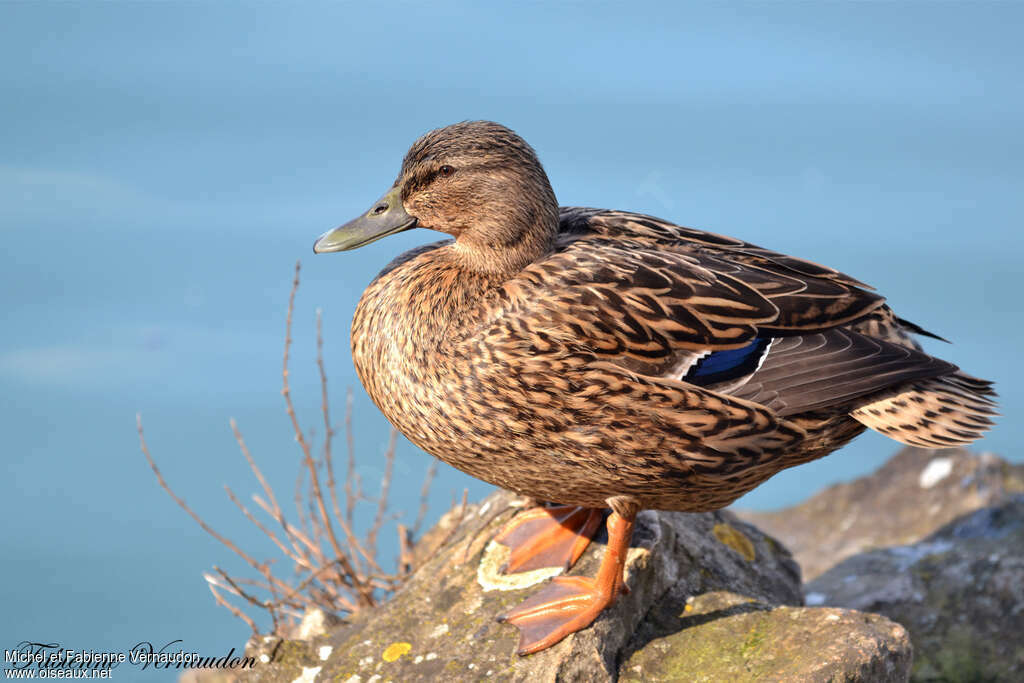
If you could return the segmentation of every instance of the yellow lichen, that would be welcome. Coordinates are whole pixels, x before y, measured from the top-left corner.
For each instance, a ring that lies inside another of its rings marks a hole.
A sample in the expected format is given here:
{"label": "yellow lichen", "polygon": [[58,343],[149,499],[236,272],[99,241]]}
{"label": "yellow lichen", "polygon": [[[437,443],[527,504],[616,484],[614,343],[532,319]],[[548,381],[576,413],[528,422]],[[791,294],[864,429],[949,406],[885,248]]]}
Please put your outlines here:
{"label": "yellow lichen", "polygon": [[733,549],[749,562],[754,561],[756,557],[755,549],[752,543],[746,536],[730,525],[725,523],[719,523],[714,526],[713,533],[718,540],[725,545]]}
{"label": "yellow lichen", "polygon": [[405,655],[411,650],[411,644],[407,642],[396,642],[389,645],[382,653],[382,659],[386,662],[393,662]]}

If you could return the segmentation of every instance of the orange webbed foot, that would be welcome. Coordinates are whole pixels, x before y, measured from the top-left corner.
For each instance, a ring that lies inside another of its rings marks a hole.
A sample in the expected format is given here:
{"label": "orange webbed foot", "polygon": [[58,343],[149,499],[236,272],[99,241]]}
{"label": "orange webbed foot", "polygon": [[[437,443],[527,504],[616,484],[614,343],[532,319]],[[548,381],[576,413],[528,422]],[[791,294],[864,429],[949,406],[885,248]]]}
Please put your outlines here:
{"label": "orange webbed foot", "polygon": [[566,571],[575,564],[593,539],[605,517],[606,510],[571,506],[534,507],[514,517],[495,537],[496,541],[510,547],[511,553],[502,573],[508,574],[548,567],[561,567]]}
{"label": "orange webbed foot", "polygon": [[543,650],[559,642],[567,636],[592,624],[602,611],[613,603],[618,596],[628,592],[624,582],[625,559],[632,533],[633,521],[613,512],[608,519],[609,543],[596,579],[576,576],[562,576],[553,578],[544,588],[498,619],[516,626],[520,632],[518,654],[525,655]]}
{"label": "orange webbed foot", "polygon": [[567,636],[592,624],[601,612],[613,603],[618,594],[602,590],[592,578],[572,576],[561,576],[554,578],[541,590],[507,613],[498,617],[499,621],[512,624],[519,629],[520,637],[517,653],[521,655],[532,654],[556,644]]}

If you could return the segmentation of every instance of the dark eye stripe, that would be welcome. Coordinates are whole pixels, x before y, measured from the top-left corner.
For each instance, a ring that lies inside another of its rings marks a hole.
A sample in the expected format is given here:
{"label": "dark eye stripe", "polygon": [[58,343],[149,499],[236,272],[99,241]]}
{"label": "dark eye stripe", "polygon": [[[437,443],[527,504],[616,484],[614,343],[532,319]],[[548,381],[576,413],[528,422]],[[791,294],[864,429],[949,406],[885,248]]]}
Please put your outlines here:
{"label": "dark eye stripe", "polygon": [[446,167],[452,168],[452,176],[456,173],[464,173],[472,171],[485,172],[503,168],[503,163],[485,162],[470,163],[464,166],[455,167],[448,164],[443,165],[435,169],[425,169],[421,168],[415,169],[405,182],[401,193],[404,200],[412,193],[426,188],[439,177],[444,177],[440,170]]}

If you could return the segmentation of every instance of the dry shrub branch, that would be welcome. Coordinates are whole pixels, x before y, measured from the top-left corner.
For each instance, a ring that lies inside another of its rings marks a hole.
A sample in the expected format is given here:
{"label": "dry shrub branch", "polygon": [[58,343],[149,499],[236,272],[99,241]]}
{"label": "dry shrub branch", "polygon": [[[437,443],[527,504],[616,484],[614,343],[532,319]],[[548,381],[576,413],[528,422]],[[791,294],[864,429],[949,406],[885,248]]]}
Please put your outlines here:
{"label": "dry shrub branch", "polygon": [[[436,461],[430,464],[420,494],[420,502],[413,528],[397,523],[399,559],[395,572],[384,571],[378,560],[378,538],[383,528],[400,516],[389,512],[389,493],[393,476],[397,433],[392,428],[385,456],[384,474],[376,498],[365,495],[357,470],[352,425],[352,392],[347,393],[345,411],[346,469],[340,495],[334,469],[332,446],[336,433],[331,420],[327,377],[323,359],[322,315],[316,311],[316,361],[320,379],[321,409],[324,433],[318,458],[312,443],[300,426],[292,398],[289,379],[292,320],[296,293],[300,282],[300,263],[296,263],[287,309],[281,393],[302,458],[295,490],[295,523],[286,517],[273,489],[257,465],[235,420],[229,424],[242,454],[263,492],[251,498],[272,524],[260,520],[226,485],[227,495],[246,518],[271,540],[292,567],[286,579],[272,569],[278,558],[260,561],[216,531],[170,488],[150,453],[139,415],[136,420],[140,446],[162,489],[206,531],[250,565],[258,578],[232,576],[219,567],[204,575],[214,599],[258,633],[257,622],[236,603],[263,610],[271,617],[273,635],[287,637],[307,610],[316,609],[341,617],[384,601],[407,577],[412,568],[412,550],[426,514],[431,483],[436,473]],[[362,538],[353,530],[358,505],[373,506],[373,522]]]}

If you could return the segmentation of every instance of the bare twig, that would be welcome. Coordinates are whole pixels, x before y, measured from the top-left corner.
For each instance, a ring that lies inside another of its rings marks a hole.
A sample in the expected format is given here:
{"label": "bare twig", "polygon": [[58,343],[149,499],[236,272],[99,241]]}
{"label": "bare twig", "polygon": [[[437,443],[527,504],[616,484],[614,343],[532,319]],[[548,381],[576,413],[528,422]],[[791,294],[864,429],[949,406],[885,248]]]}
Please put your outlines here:
{"label": "bare twig", "polygon": [[396,529],[399,546],[398,567],[399,574],[404,575],[412,571],[412,535],[409,529],[403,524],[399,523]]}
{"label": "bare twig", "polygon": [[[333,466],[332,449],[332,440],[335,433],[330,421],[329,400],[327,379],[323,357],[322,312],[318,307],[316,311],[316,360],[319,373],[321,390],[321,405],[325,431],[323,450],[323,462],[325,463],[328,479],[327,485],[331,499],[332,507],[335,518],[339,519],[342,517],[339,506]],[[351,519],[348,523],[351,527]]]}
{"label": "bare twig", "polygon": [[252,604],[257,606],[266,608],[269,604],[259,600],[247,593],[237,585],[235,581],[219,567],[214,565],[213,569],[224,579],[231,588],[233,593],[246,600]]}
{"label": "bare twig", "polygon": [[[231,587],[236,594],[249,602],[249,603],[267,610],[271,616],[273,627],[273,632],[278,632],[279,628],[279,619],[277,613],[276,601],[261,601],[242,590],[229,575],[222,570],[218,566],[214,565],[214,570],[218,572]],[[263,571],[264,575],[269,577],[269,570],[264,564]]]}
{"label": "bare twig", "polygon": [[[271,585],[262,580],[243,577],[234,577],[234,581],[241,585],[245,585],[272,593],[273,597],[273,601],[277,603],[278,608],[292,607],[298,609],[304,609],[310,606],[317,606],[308,597],[299,593],[290,596],[278,594]],[[206,573],[205,577],[208,581],[217,580]],[[220,587],[230,591],[229,587],[218,584],[219,588]]]}
{"label": "bare twig", "polygon": [[293,499],[298,520],[298,527],[304,531],[309,537],[313,535],[309,519],[307,517],[304,509],[305,505],[305,499],[303,493],[303,485],[307,475],[307,471],[303,462],[299,469],[296,479]]}
{"label": "bare twig", "polygon": [[230,427],[244,457],[267,496],[270,502],[272,507],[278,516],[282,515],[280,508],[273,490],[269,485],[253,459],[242,434],[238,427],[236,420],[232,417],[229,421]]}
{"label": "bare twig", "polygon": [[[307,555],[289,548],[270,530],[268,529],[252,515],[248,509],[244,506],[229,487],[225,484],[224,488],[230,500],[240,509],[244,516],[269,538],[288,557],[296,564],[306,569],[312,570],[312,563]],[[284,532],[288,533],[287,525]]]}
{"label": "bare twig", "polygon": [[217,603],[223,606],[227,609],[234,615],[246,623],[250,628],[254,635],[258,635],[259,631],[254,620],[239,609],[230,603],[219,594],[212,582],[208,586]]}
{"label": "bare twig", "polygon": [[377,548],[377,536],[384,523],[388,497],[393,472],[397,441],[397,431],[392,427],[389,436],[389,441],[385,456],[385,470],[381,482],[380,494],[377,503],[377,509],[373,524],[367,534],[366,546],[371,555],[375,557]]}
{"label": "bare twig", "polygon": [[[305,533],[293,526],[288,525],[282,518],[277,520],[287,529],[290,537],[295,541],[299,541],[312,555],[319,562],[325,561],[325,556],[321,548],[312,541]],[[274,512],[270,505],[259,496],[253,493],[252,499],[268,514],[273,516]]]}
{"label": "bare twig", "polygon": [[428,509],[429,496],[430,488],[437,472],[437,460],[431,460],[420,493],[420,502],[417,516],[411,531],[411,536],[416,537],[419,533],[423,522],[424,522]]}
{"label": "bare twig", "polygon": [[353,393],[350,387],[346,395],[345,430],[347,450],[347,472],[345,486],[346,509],[345,516],[349,526],[353,526],[353,518],[356,501],[361,489],[356,468],[353,431],[352,425]]}

